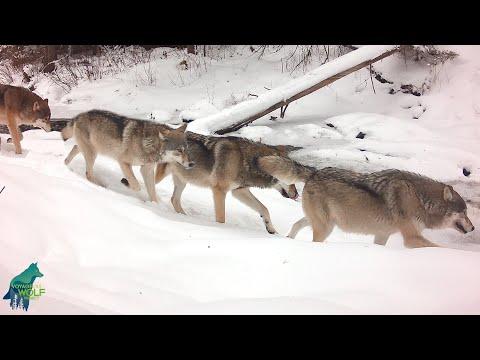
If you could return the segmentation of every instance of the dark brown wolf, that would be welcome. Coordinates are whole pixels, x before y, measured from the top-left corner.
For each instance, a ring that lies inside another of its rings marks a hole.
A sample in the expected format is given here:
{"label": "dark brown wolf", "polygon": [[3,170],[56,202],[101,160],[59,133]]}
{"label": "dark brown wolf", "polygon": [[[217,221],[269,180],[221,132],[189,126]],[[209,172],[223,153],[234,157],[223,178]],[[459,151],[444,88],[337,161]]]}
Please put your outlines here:
{"label": "dark brown wolf", "polygon": [[[4,124],[8,127],[11,137],[8,142],[12,141],[15,147],[15,151],[18,155],[22,153],[21,142],[23,135],[19,128],[21,124],[31,125],[42,128],[47,132],[51,131],[50,118],[51,114],[47,99],[43,99],[26,88],[0,84],[0,124]],[[0,143],[1,146],[1,138]]]}

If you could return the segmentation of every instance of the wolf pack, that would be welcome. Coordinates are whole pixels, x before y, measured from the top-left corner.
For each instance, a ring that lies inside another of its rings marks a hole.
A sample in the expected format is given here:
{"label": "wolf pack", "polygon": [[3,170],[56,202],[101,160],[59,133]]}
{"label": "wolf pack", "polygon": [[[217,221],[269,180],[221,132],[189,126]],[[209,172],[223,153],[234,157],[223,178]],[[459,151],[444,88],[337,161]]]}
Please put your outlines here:
{"label": "wolf pack", "polygon": [[[131,167],[138,166],[150,200],[158,203],[155,185],[171,174],[174,186],[171,202],[176,213],[186,214],[181,203],[181,196],[187,184],[211,188],[216,222],[225,223],[225,199],[228,192],[260,215],[267,231],[272,234],[276,233],[268,208],[253,195],[249,188],[275,188],[286,198],[295,200],[299,196],[295,184],[304,183],[302,198],[303,215],[291,228],[288,237],[294,238],[301,229],[308,226],[312,228],[314,242],[323,242],[336,226],[345,232],[373,235],[375,244],[385,245],[390,235],[400,232],[407,248],[438,246],[422,236],[422,229],[452,228],[463,234],[473,231],[474,227],[468,216],[466,202],[451,186],[416,173],[392,169],[369,173],[362,173],[335,167],[315,168],[303,165],[289,157],[290,153],[301,148],[289,145],[269,145],[234,136],[208,136],[186,131],[187,123],[177,128],[151,121],[132,118],[103,110],[91,110],[71,118],[61,132],[63,140],[73,139],[75,144],[65,160],[67,166],[80,152],[85,160],[86,178],[92,183],[105,187],[94,174],[94,164],[98,155],[106,156],[117,161],[124,176],[117,180],[134,191],[141,191],[141,186]],[[6,124],[12,137],[6,141],[13,143],[17,154],[22,154],[21,142],[23,137],[18,125],[29,124],[51,132],[49,101],[24,88],[0,84],[0,124]]]}

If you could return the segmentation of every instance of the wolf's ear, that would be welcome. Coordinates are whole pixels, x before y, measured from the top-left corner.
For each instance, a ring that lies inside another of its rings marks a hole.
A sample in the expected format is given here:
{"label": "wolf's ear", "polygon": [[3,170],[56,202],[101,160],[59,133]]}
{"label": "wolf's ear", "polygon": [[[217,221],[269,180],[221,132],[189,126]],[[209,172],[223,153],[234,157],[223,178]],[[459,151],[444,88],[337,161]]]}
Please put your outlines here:
{"label": "wolf's ear", "polygon": [[285,150],[287,153],[288,155],[291,152],[298,150],[303,149],[303,147],[294,146],[290,145],[285,145]]}
{"label": "wolf's ear", "polygon": [[182,127],[177,128],[177,130],[181,132],[185,132],[186,129],[188,124],[187,125],[186,123],[181,126]]}
{"label": "wolf's ear", "polygon": [[40,109],[40,106],[38,102],[36,100],[33,105],[33,111],[36,111]]}
{"label": "wolf's ear", "polygon": [[287,154],[291,153],[290,152],[298,150],[303,149],[302,147],[298,147],[290,145],[277,145],[276,147],[278,150]]}
{"label": "wolf's ear", "polygon": [[159,132],[159,138],[163,140],[167,139],[166,138],[166,136],[168,136],[170,132],[170,130],[166,129],[160,129]]}
{"label": "wolf's ear", "polygon": [[443,194],[445,202],[446,201],[451,201],[453,198],[453,187],[449,185],[446,185],[444,188]]}
{"label": "wolf's ear", "polygon": [[48,104],[48,98],[46,98],[45,100],[44,98],[44,102],[47,106]]}

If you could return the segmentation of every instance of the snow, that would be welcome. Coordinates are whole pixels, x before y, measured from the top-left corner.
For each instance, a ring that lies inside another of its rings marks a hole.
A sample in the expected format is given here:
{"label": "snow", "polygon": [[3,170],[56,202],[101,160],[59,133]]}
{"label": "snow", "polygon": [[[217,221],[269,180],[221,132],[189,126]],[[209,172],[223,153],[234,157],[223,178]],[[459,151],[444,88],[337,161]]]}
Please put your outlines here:
{"label": "snow", "polygon": [[214,134],[216,131],[227,127],[256,114],[307,89],[332,76],[348,69],[365,61],[373,59],[395,48],[397,46],[387,46],[372,45],[366,46],[335,59],[323,65],[299,78],[293,80],[282,86],[278,87],[247,102],[243,102],[232,107],[224,109],[222,112],[200,119],[189,125],[189,131],[206,134]]}
{"label": "snow", "polygon": [[198,102],[194,104],[189,108],[180,112],[179,115],[179,119],[183,122],[187,122],[187,123],[212,114],[218,113],[219,110],[216,107],[205,100]]}
{"label": "snow", "polygon": [[[257,214],[227,194],[226,224],[214,222],[213,202],[210,190],[187,185],[181,201],[188,216],[175,213],[169,201],[173,187],[170,176],[158,184],[159,204],[150,203],[143,184],[141,193],[134,193],[120,183],[121,171],[113,160],[99,156],[94,171],[107,188],[97,187],[86,180],[84,160],[79,155],[67,168],[62,162],[74,143],[62,141],[59,133],[37,130],[24,132],[24,155],[15,155],[12,144],[6,144],[7,135],[1,134],[0,167],[0,203],[3,209],[0,218],[0,291],[7,291],[10,280],[34,261],[45,276],[39,280],[47,293],[30,306],[27,314],[404,314],[480,314],[480,236],[476,230],[464,236],[452,229],[423,231],[427,238],[443,246],[439,248],[405,249],[398,234],[392,236],[386,247],[374,245],[372,236],[343,233],[336,228],[324,243],[311,243],[311,228],[303,229],[294,241],[283,236],[302,215],[301,203],[283,198],[276,190],[252,189],[253,193],[268,207],[277,235],[269,235]],[[393,55],[373,66],[396,85],[375,83],[376,95],[372,91],[368,71],[361,70],[290,105],[285,118],[275,120],[261,119],[233,134],[268,143],[298,145],[304,149],[291,153],[292,158],[313,166],[340,166],[360,171],[373,171],[391,167],[419,172],[450,184],[468,200],[469,217],[477,228],[480,221],[479,94],[480,48],[476,46],[448,47],[461,55],[456,60],[436,69],[437,77],[428,93],[420,97],[399,93],[388,95],[390,87],[413,82],[419,87],[431,70]],[[83,82],[67,95],[45,81],[39,81],[39,93],[50,96],[54,116],[65,117],[93,108],[105,108],[124,114],[177,124],[183,112],[224,111],[232,97],[247,99],[248,93],[263,94],[292,78],[280,72],[277,58],[258,59],[246,56],[237,56],[211,65],[208,72],[181,88],[168,80],[176,70],[172,59],[157,60],[155,70],[164,81],[152,87],[136,85],[134,71],[92,82]],[[3,301],[0,305],[0,314],[20,314]],[[415,120],[418,106],[427,109]],[[462,174],[463,166],[472,172],[468,178]],[[366,134],[364,139],[355,138],[360,130]]]}

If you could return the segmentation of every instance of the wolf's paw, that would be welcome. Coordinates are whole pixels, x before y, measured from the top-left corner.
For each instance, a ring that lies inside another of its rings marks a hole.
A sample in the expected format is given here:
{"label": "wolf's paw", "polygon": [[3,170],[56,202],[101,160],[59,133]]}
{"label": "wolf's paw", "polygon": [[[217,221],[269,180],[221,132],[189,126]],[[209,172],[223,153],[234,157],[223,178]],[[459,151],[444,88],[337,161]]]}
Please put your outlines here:
{"label": "wolf's paw", "polygon": [[426,239],[422,238],[413,238],[415,239],[410,239],[404,243],[407,248],[413,248],[432,247],[442,247]]}
{"label": "wolf's paw", "polygon": [[11,137],[7,139],[7,143],[10,143],[8,144],[13,143],[13,139]]}
{"label": "wolf's paw", "polygon": [[176,212],[176,213],[184,215],[187,215],[185,211],[184,212],[183,208],[174,208]]}
{"label": "wolf's paw", "polygon": [[273,234],[277,234],[277,232],[271,224],[271,222],[269,220],[265,219],[263,215],[260,215],[260,216],[264,222],[264,224],[268,233]]}
{"label": "wolf's paw", "polygon": [[130,184],[130,183],[126,178],[122,178],[121,181],[121,183],[132,190],[137,192],[141,190],[140,185],[137,181],[137,183]]}
{"label": "wolf's paw", "polygon": [[87,180],[96,185],[102,187],[106,188],[106,185],[102,182],[97,179],[96,178],[87,176]]}
{"label": "wolf's paw", "polygon": [[270,225],[266,225],[266,229],[268,233],[273,234],[277,234],[277,231],[273,228],[274,227]]}
{"label": "wolf's paw", "polygon": [[141,189],[140,185],[137,183],[135,184],[130,184],[129,188],[134,191],[137,192],[139,192]]}

